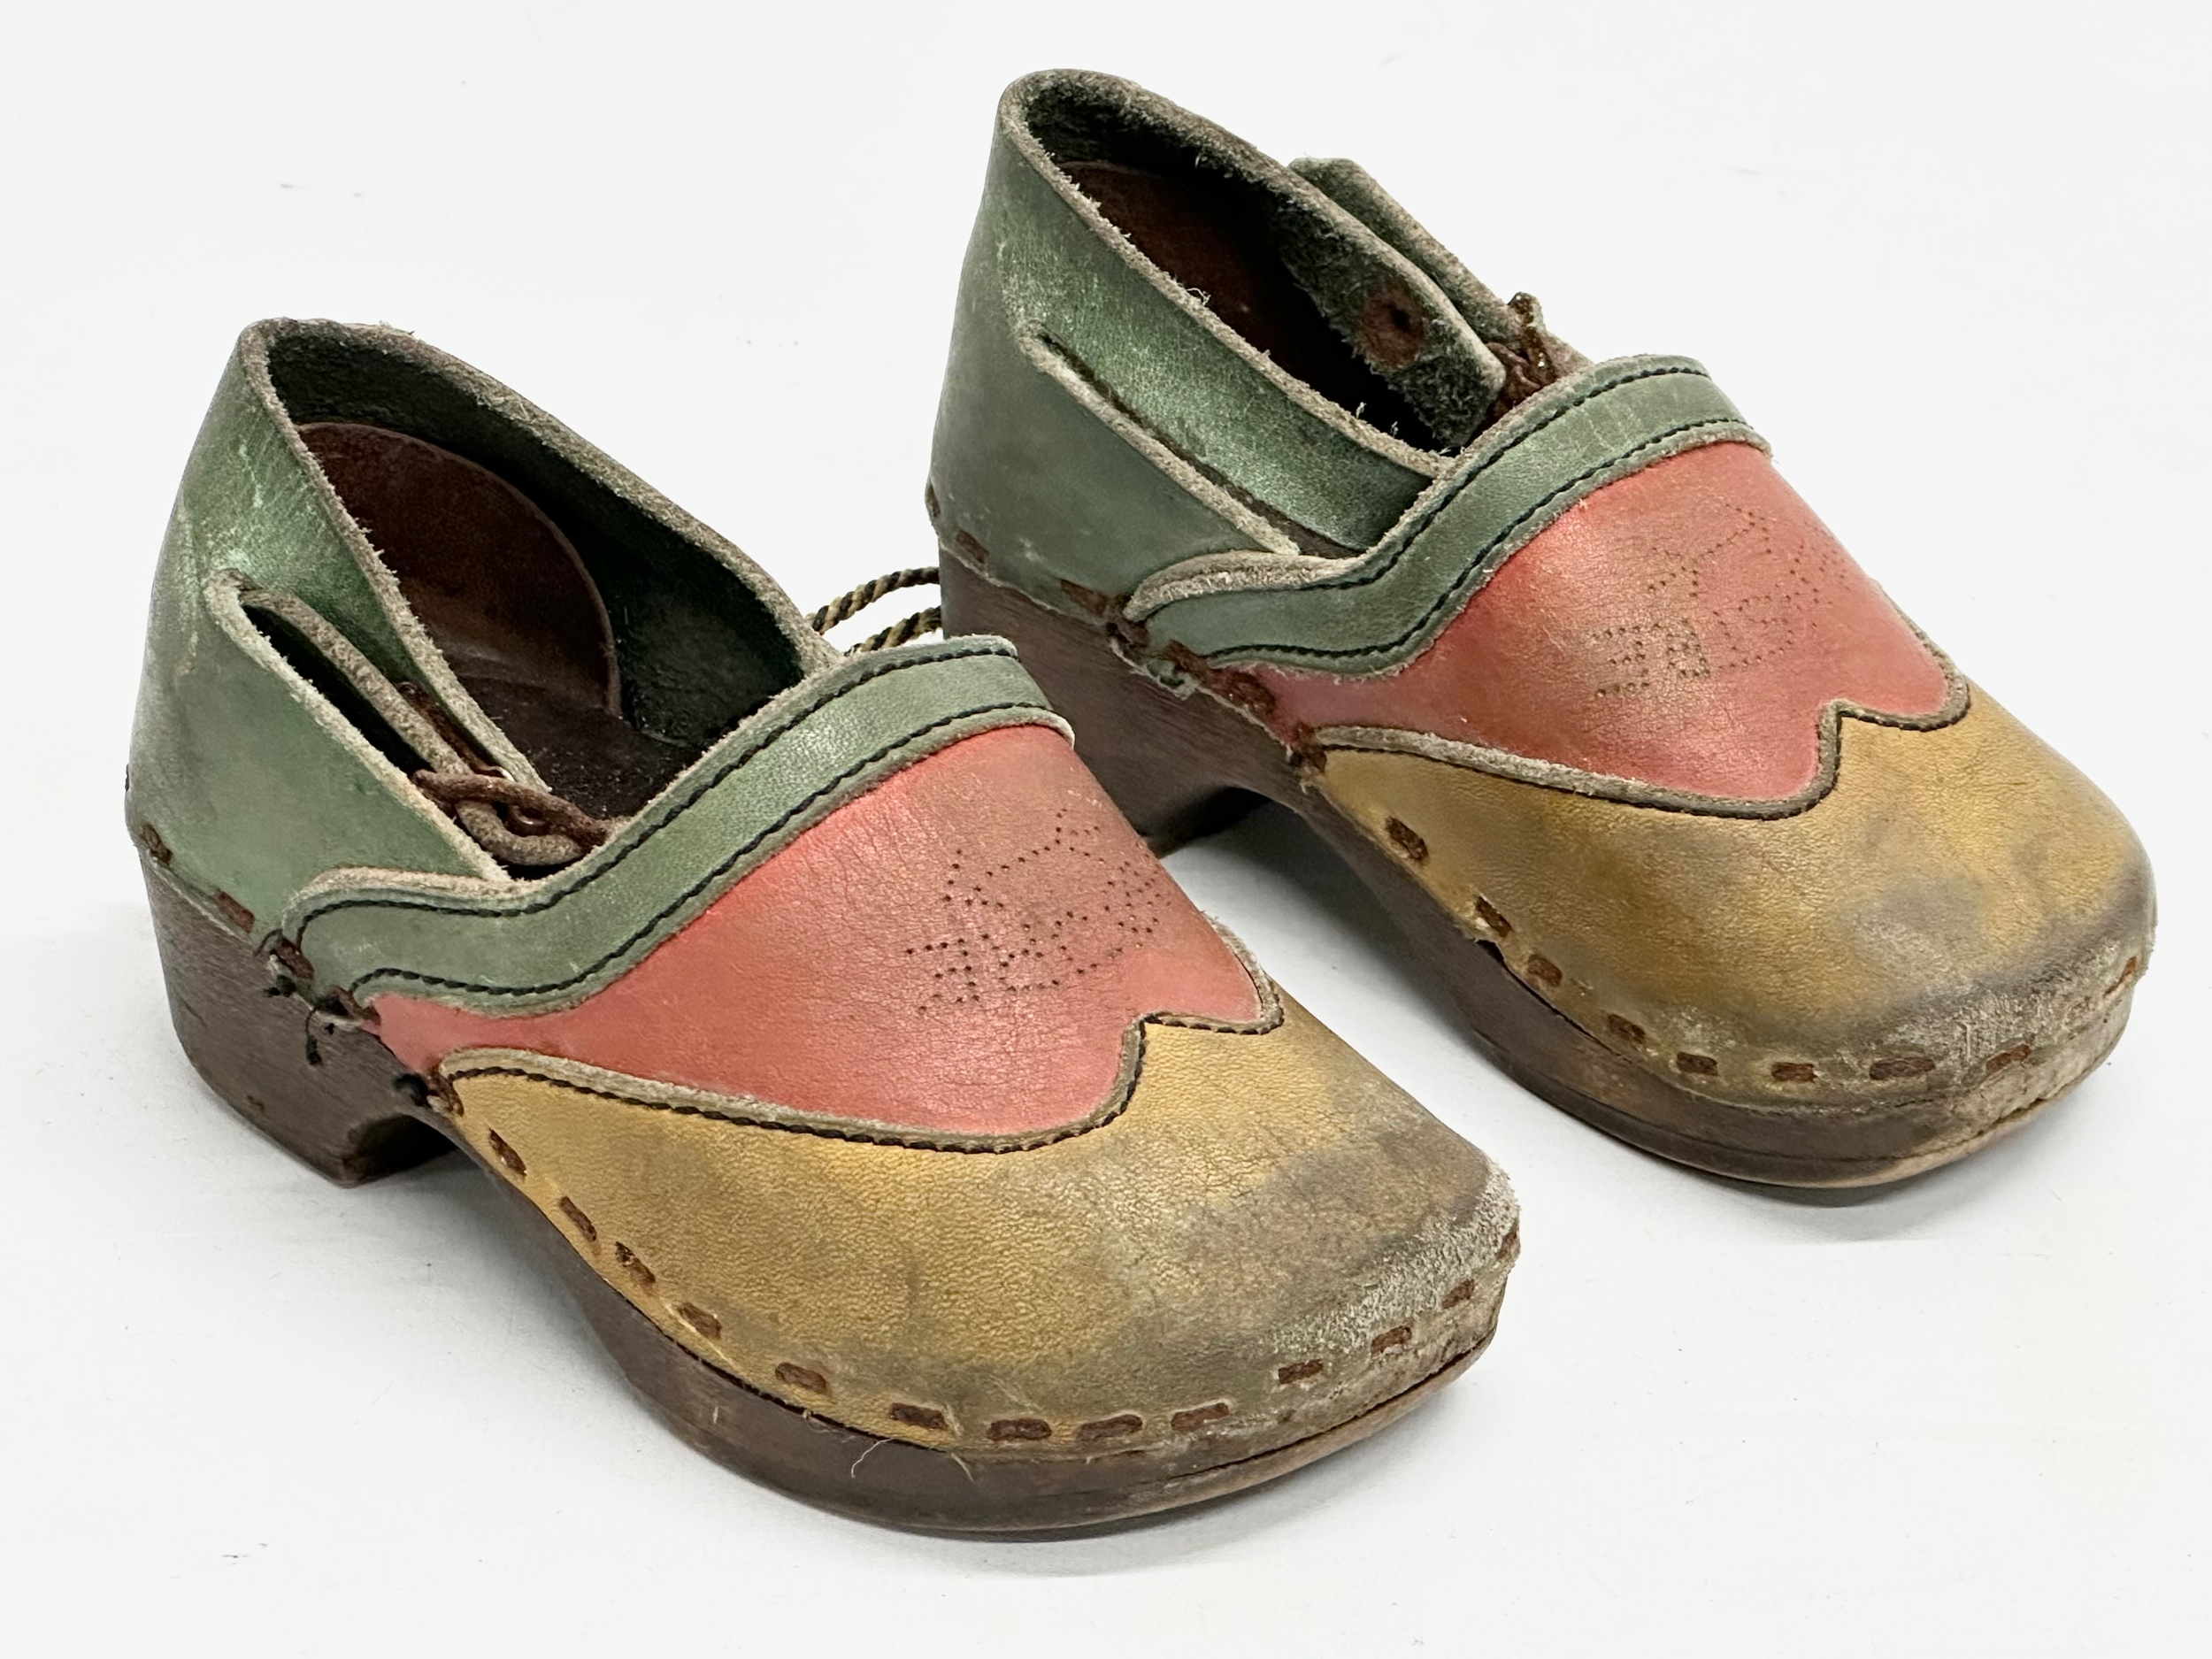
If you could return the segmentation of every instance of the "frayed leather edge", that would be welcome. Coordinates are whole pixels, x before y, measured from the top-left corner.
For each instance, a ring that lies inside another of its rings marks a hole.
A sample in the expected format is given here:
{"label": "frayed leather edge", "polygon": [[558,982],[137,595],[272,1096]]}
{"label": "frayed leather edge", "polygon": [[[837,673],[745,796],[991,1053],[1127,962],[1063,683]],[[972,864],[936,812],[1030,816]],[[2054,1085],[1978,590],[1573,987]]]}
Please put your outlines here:
{"label": "frayed leather edge", "polygon": [[[1048,379],[1095,420],[1122,440],[1181,490],[1256,545],[1256,553],[1201,556],[1208,557],[1271,557],[1307,561],[1287,534],[1217,482],[1121,403],[1094,377],[1074,353],[1039,326],[1010,318],[1009,326],[1017,347],[1036,372]],[[1334,567],[1329,560],[1309,560],[1324,570]]]}
{"label": "frayed leather edge", "polygon": [[1305,414],[1363,449],[1419,479],[1435,479],[1450,457],[1418,448],[1368,424],[1297,379],[1254,346],[1148,257],[1087,196],[1048,152],[1031,128],[1028,105],[1039,94],[1055,86],[1076,86],[1174,135],[1247,181],[1298,201],[1369,250],[1414,290],[1440,319],[1458,320],[1477,347],[1482,342],[1429,275],[1326,193],[1226,130],[1127,81],[1087,71],[1042,71],[1022,78],[1005,89],[997,110],[998,130],[1008,144],[1080,222],[1161,297],[1190,318]]}
{"label": "frayed leather edge", "polygon": [[[321,335],[406,361],[439,378],[578,469],[580,472],[711,557],[745,585],[787,635],[801,662],[820,669],[830,662],[795,604],[763,567],[736,546],[557,418],[492,376],[402,328],[385,324],[355,325],[327,319],[277,318],[251,324],[239,338],[237,355],[255,395],[275,418],[287,446],[304,465],[356,558],[416,655],[429,642],[386,567],[330,486],[277,391],[268,361],[271,345],[286,334]],[[426,667],[442,669],[442,656],[433,644]]]}
{"label": "frayed leather edge", "polygon": [[455,384],[502,413],[513,414],[504,404],[512,403],[548,419],[515,395],[404,331],[380,326],[358,326],[326,319],[270,319],[249,326],[237,341],[236,357],[252,396],[302,477],[328,526],[336,536],[409,660],[409,675],[419,679],[482,752],[518,781],[540,788],[545,781],[464,685],[400,588],[397,578],[330,480],[276,384],[270,357],[273,348],[288,335],[343,341],[358,349],[403,357]]}
{"label": "frayed leather edge", "polygon": [[[502,913],[525,913],[549,907],[571,887],[591,884],[773,743],[846,695],[887,674],[966,657],[1019,658],[1011,644],[988,635],[909,645],[864,658],[841,657],[827,672],[810,677],[780,694],[739,724],[634,815],[618,835],[584,861],[535,881],[502,883],[501,894],[515,888],[524,896],[505,898]],[[296,934],[320,916],[355,906],[407,908],[417,889],[435,897],[453,893],[433,878],[385,870],[369,872],[382,892],[367,892],[360,872],[349,869],[328,872],[300,890],[287,912],[288,929]],[[1071,732],[1037,692],[1035,722],[1059,729],[1072,741]],[[487,895],[482,888],[462,889],[462,902],[422,905],[434,910],[468,910]]]}
{"label": "frayed leather edge", "polygon": [[[905,647],[865,659],[841,659],[837,668],[795,686],[749,717],[650,802],[600,849],[554,875],[530,881],[499,880],[496,884],[470,879],[373,867],[342,866],[324,872],[294,895],[286,910],[285,930],[297,941],[318,918],[352,908],[413,909],[451,913],[526,914],[550,908],[570,891],[594,883],[772,745],[838,698],[886,674],[960,658],[993,657],[1019,661],[1010,643],[986,636]],[[1028,710],[1028,722],[1050,726],[1073,741],[1066,723],[1049,710],[1040,690],[1033,703],[987,705]]]}

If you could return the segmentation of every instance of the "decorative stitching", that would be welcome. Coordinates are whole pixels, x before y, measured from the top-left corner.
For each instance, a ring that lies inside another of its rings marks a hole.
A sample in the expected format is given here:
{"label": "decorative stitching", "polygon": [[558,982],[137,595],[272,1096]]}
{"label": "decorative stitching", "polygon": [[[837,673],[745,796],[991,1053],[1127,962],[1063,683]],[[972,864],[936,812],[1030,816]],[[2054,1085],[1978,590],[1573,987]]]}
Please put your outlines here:
{"label": "decorative stitching", "polygon": [[[1350,588],[1369,585],[1380,579],[1411,550],[1414,543],[1444,508],[1499,463],[1559,420],[1611,392],[1644,380],[1677,376],[1710,380],[1711,377],[1701,369],[1675,363],[1645,369],[1585,389],[1503,444],[1425,504],[1404,531],[1396,548],[1371,569],[1325,579],[1310,585],[1314,588]],[[1740,421],[1705,421],[1694,425],[1744,424]]]}
{"label": "decorative stitching", "polygon": [[[987,856],[977,864],[964,843],[955,849],[940,895],[947,929],[933,941],[904,949],[931,975],[918,1010],[926,1015],[942,1006],[985,1002],[1082,978],[1118,959],[1154,933],[1164,910],[1179,895],[1158,861],[1138,846],[1111,861],[1089,895],[1074,901],[1056,915],[1007,915],[1005,902],[991,895],[992,866]],[[1094,845],[1108,830],[1104,824],[1071,827],[1066,807],[1055,811],[1048,840],[1033,840],[996,868],[1002,875],[1015,866],[1056,859],[1099,862],[1107,857]],[[1083,935],[1079,925],[1095,920],[1110,942]]]}
{"label": "decorative stitching", "polygon": [[[1365,587],[1383,579],[1404,560],[1438,515],[1494,467],[1558,421],[1617,390],[1647,380],[1675,377],[1712,381],[1701,366],[1675,362],[1651,366],[1585,388],[1486,455],[1479,463],[1448,482],[1432,499],[1416,503],[1411,518],[1386,539],[1396,544],[1363,568],[1317,579],[1282,591],[1311,592]],[[1207,655],[1215,658],[1263,651],[1322,660],[1392,652],[1425,630],[1442,609],[1462,595],[1462,586],[1487,576],[1484,567],[1500,544],[1557,499],[1607,469],[1629,464],[1649,450],[1698,431],[1724,426],[1738,427],[1748,442],[1762,442],[1739,415],[1679,423],[1584,471],[1561,485],[1493,535],[1440,597],[1408,629],[1388,641],[1354,648],[1304,647],[1263,640],[1221,647]],[[1216,595],[1200,594],[1166,601],[1157,608],[1164,612],[1180,603],[1199,603]]]}
{"label": "decorative stitching", "polygon": [[[810,794],[730,854],[614,947],[566,978],[521,987],[497,987],[473,980],[425,974],[397,967],[380,967],[358,973],[347,987],[352,994],[373,979],[398,979],[438,988],[469,991],[488,996],[512,997],[536,995],[563,989],[592,976],[648,937],[666,919],[714,884],[758,847],[852,778],[895,753],[940,729],[985,714],[1035,708],[1028,703],[1002,703],[967,710],[927,724],[877,749]],[[612,861],[572,886],[530,906],[486,912],[417,901],[362,897],[316,912],[308,921],[339,908],[387,908],[500,918],[535,913],[560,902],[614,865]],[[303,939],[307,921],[301,923]]]}
{"label": "decorative stitching", "polygon": [[501,1164],[516,1177],[526,1176],[526,1164],[519,1155],[495,1131],[488,1131],[488,1137],[490,1150]]}
{"label": "decorative stitching", "polygon": [[[815,1416],[811,1408],[780,1399],[726,1367],[741,1363],[720,1348],[726,1324],[718,1315],[676,1294],[624,1242],[613,1243],[614,1263],[627,1271],[641,1293],[649,1293],[671,1317],[717,1349],[720,1374],[746,1392]],[[1041,1416],[995,1418],[984,1432],[985,1438],[995,1444],[1042,1442],[1056,1437],[1054,1424]],[[1124,1439],[1146,1428],[1146,1417],[1131,1409],[1078,1424],[1069,1431],[1078,1441]],[[949,1413],[941,1408],[894,1400],[886,1410],[892,1422],[934,1432],[957,1433]],[[1168,1423],[1172,1432],[1187,1435],[1234,1415],[1235,1406],[1225,1397],[1173,1412]],[[833,1392],[829,1376],[814,1368],[787,1360],[775,1364],[772,1373],[778,1382],[825,1398]],[[1412,1351],[1416,1323],[1409,1319],[1371,1339],[1368,1346],[1370,1363]],[[1275,1365],[1271,1375],[1278,1388],[1308,1381],[1329,1369],[1326,1359],[1317,1357]],[[1447,1314],[1471,1300],[1480,1280],[1468,1278],[1444,1294],[1439,1310]],[[1517,1241],[1517,1223],[1501,1242],[1496,1259],[1509,1263]],[[1487,1331],[1469,1348],[1459,1348],[1446,1357],[1444,1366],[1487,1344]],[[583,1214],[566,1195],[557,1200],[561,1212],[575,1221]],[[597,1230],[585,1221],[582,1229],[595,1245]],[[495,1146],[504,1145],[495,1131],[485,1131]],[[859,1432],[882,1437],[875,1432],[847,1424]],[[1298,1408],[1278,1420],[1288,1423]]]}
{"label": "decorative stitching", "polygon": [[764,1128],[850,1142],[947,1153],[994,1155],[1033,1150],[1064,1142],[1108,1125],[1124,1114],[1135,1098],[1149,1054],[1144,1030],[1154,1025],[1240,1035],[1265,1035],[1279,1028],[1286,1017],[1281,999],[1270,982],[1240,950],[1237,957],[1250,977],[1263,1010],[1254,1022],[1228,1022],[1171,1013],[1140,1015],[1131,1021],[1124,1046],[1134,1045],[1134,1055],[1125,1061],[1129,1073],[1095,1108],[1070,1122],[1026,1134],[950,1140],[812,1120],[717,1110],[684,1101],[662,1099],[583,1082],[552,1071],[519,1064],[471,1066],[465,1061],[441,1073],[442,1082],[467,1078],[511,1077],[545,1084],[588,1097],[743,1127]]}
{"label": "decorative stitching", "polygon": [[1231,1416],[1233,1408],[1226,1400],[1217,1400],[1207,1404],[1177,1411],[1171,1417],[1171,1427],[1178,1432],[1187,1432],[1205,1424]]}
{"label": "decorative stitching", "polygon": [[[2057,1035],[2047,1041],[2039,1033],[1984,1058],[1978,1074],[1970,1059],[1961,1057],[1952,1068],[1956,1079],[1951,1093],[1962,1096],[1972,1093],[1986,1080],[2032,1057],[2044,1047],[2062,1048],[2097,1025],[2094,1014],[2070,1025],[2061,1024]],[[1890,1083],[1927,1077],[1939,1070],[1938,1057],[1918,1054],[1879,1056],[1866,1064],[1865,1077],[1873,1083]],[[1673,1054],[1672,1069],[1692,1078],[1717,1079],[1722,1071],[1719,1056],[1684,1049]],[[1821,1074],[1816,1064],[1800,1059],[1769,1062],[1765,1074],[1775,1083],[1799,1084],[1816,1081]],[[1621,1042],[1640,1050],[1649,1047],[1650,1036],[1643,1026],[1616,1012],[1602,1011],[1607,1030]],[[1560,988],[1567,976],[1547,957],[1532,953],[1517,973],[1553,992]],[[2115,985],[2103,994],[2108,998],[2138,972],[2139,958],[2131,957]],[[1575,1014],[1548,998],[1548,1004],[1587,1035],[1596,1036]],[[1492,939],[1470,938],[1471,941],[1493,949],[1509,972],[1516,972]],[[1586,994],[1590,988],[1577,979],[1574,986]],[[1848,1077],[1848,1065],[1832,1077]],[[1783,1108],[1787,1102],[1777,1100],[1771,1107]]]}
{"label": "decorative stitching", "polygon": [[614,1245],[615,1260],[635,1281],[642,1290],[651,1290],[657,1283],[657,1274],[626,1244],[618,1240]]}
{"label": "decorative stitching", "polygon": [[587,1242],[595,1246],[598,1235],[597,1229],[587,1213],[579,1207],[572,1198],[565,1194],[559,1198],[558,1206],[561,1212]]}
{"label": "decorative stitching", "polygon": [[1078,1440],[1088,1440],[1119,1438],[1138,1431],[1143,1427],[1143,1418],[1134,1412],[1125,1412],[1115,1416],[1079,1425],[1075,1431]]}
{"label": "decorative stitching", "polygon": [[1425,862],[1430,853],[1425,840],[1403,821],[1394,815],[1386,818],[1385,828],[1389,841],[1408,861],[1417,864]]}
{"label": "decorative stitching", "polygon": [[688,1302],[679,1302],[672,1304],[672,1312],[700,1336],[710,1341],[718,1340],[722,1333],[722,1323],[718,1317]]}
{"label": "decorative stitching", "polygon": [[[869,664],[856,671],[847,684],[770,731],[755,734],[755,740],[710,775],[693,780],[681,800],[671,799],[634,820],[639,833],[567,885],[531,902],[495,912],[502,916],[531,914],[547,909],[611,872],[663,828],[773,744],[800,729],[805,723],[862,686],[890,673],[929,666],[943,662],[995,657],[1019,662],[1015,654],[993,643],[955,648],[936,647],[930,655]],[[351,908],[410,909],[455,914],[472,914],[466,903],[395,895],[350,895],[310,903],[301,915],[296,930],[303,940],[306,927],[324,916]],[[989,709],[1033,708],[1044,714],[1050,710],[1041,702],[992,704]]]}
{"label": "decorative stitching", "polygon": [[1973,688],[1943,652],[1915,626],[1912,631],[1945,676],[1946,698],[1936,709],[1924,715],[1893,713],[1839,697],[1828,700],[1815,716],[1818,762],[1813,779],[1792,794],[1770,799],[1703,795],[1585,769],[1408,728],[1361,726],[1309,728],[1307,739],[1325,751],[1397,754],[1535,787],[1648,810],[1755,821],[1779,821],[1808,811],[1832,795],[1839,780],[1843,720],[1848,718],[1881,728],[1930,733],[1957,725],[1973,710]]}
{"label": "decorative stitching", "polygon": [[[1686,434],[1718,426],[1748,427],[1737,418],[1713,418],[1674,426],[1585,470],[1559,485],[1487,539],[1463,571],[1413,624],[1389,641],[1352,648],[1302,647],[1264,640],[1222,647],[1208,654],[1210,660],[1243,656],[1262,651],[1312,659],[1337,659],[1391,652],[1421,634],[1439,614],[1493,572],[1488,563],[1498,547],[1559,497],[1611,468],[1622,465]],[[1432,511],[1394,554],[1393,562],[1408,551],[1436,516]],[[1334,583],[1318,582],[1292,591],[1317,591],[1325,588],[1360,585],[1348,580]],[[1461,492],[1455,488],[1437,507],[1438,512]],[[1471,484],[1487,464],[1467,479]],[[1515,444],[1493,459],[1510,453]],[[1366,580],[1379,580],[1380,571]]]}

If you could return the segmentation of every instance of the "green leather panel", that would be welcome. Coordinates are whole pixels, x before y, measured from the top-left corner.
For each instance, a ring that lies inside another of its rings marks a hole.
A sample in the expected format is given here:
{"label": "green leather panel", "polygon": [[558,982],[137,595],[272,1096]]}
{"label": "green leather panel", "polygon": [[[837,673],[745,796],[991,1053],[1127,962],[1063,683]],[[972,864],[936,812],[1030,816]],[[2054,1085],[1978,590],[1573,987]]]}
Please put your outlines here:
{"label": "green leather panel", "polygon": [[1004,641],[984,638],[900,649],[855,658],[789,692],[737,728],[605,846],[555,875],[526,884],[465,887],[340,872],[303,897],[286,918],[286,930],[312,962],[319,987],[343,987],[360,999],[395,990],[494,1012],[518,1012],[570,1004],[617,977],[801,830],[900,768],[978,731],[1010,724],[1056,724],[1041,693]]}
{"label": "green leather panel", "polygon": [[237,570],[260,588],[300,597],[350,639],[380,669],[396,680],[418,678],[420,670],[332,520],[329,505],[303,455],[292,445],[246,373],[242,343],[227,363],[183,478],[157,585],[157,594],[196,599],[208,577],[219,570]]}
{"label": "green leather panel", "polygon": [[303,884],[336,864],[379,864],[456,874],[482,873],[488,862],[389,764],[350,735],[347,724],[281,663],[230,599],[219,572],[237,571],[262,587],[298,595],[344,631],[386,672],[409,679],[414,671],[386,614],[337,535],[300,459],[287,444],[234,356],[219,386],[173,507],[154,587],[126,807],[134,833],[150,826],[172,853],[172,873],[198,891],[228,893],[269,928]]}
{"label": "green leather panel", "polygon": [[[1004,428],[1046,398],[1034,382],[1065,401],[1010,342],[1016,329],[1034,328],[1079,365],[1109,397],[1168,444],[1278,511],[1346,546],[1371,546],[1431,481],[1427,476],[1302,408],[1257,363],[1167,291],[1078,211],[1010,138],[1002,119],[995,136],[985,192],[963,285],[932,478],[956,514],[970,493],[950,480],[964,468],[964,443],[984,428]],[[993,551],[1017,541],[1083,585],[1100,588],[1107,574],[1056,557],[1060,546],[1083,540],[1074,503],[1055,512],[1048,501],[1017,529],[985,541]],[[1113,573],[1116,583],[1223,545],[1194,545],[1187,533]],[[1064,473],[1047,466],[1037,484]],[[1133,537],[1117,537],[1124,548],[1142,548]]]}
{"label": "green leather panel", "polygon": [[1758,442],[1733,406],[1696,363],[1679,357],[1639,357],[1598,365],[1545,388],[1522,403],[1460,456],[1453,470],[1373,551],[1342,570],[1297,586],[1210,591],[1173,600],[1143,618],[1153,646],[1179,643],[1203,657],[1370,672],[1404,661],[1425,645],[1507,557],[1567,509],[1604,484],[1684,449],[1717,442]]}
{"label": "green leather panel", "polygon": [[1360,165],[1348,158],[1305,157],[1289,162],[1289,167],[1361,220],[1425,273],[1486,341],[1513,342],[1518,339],[1521,319],[1442,246]]}
{"label": "green leather panel", "polygon": [[1000,292],[995,221],[987,211],[970,248],[935,434],[930,479],[941,535],[961,530],[980,546],[994,579],[1018,588],[1048,606],[1071,609],[1063,579],[1109,595],[1125,595],[1156,569],[1201,555],[1248,549],[1252,540],[1191,495],[1025,356],[1010,330]]}
{"label": "green leather panel", "polygon": [[127,811],[134,829],[150,826],[171,853],[171,873],[200,894],[226,893],[253,913],[258,935],[273,933],[287,902],[307,883],[334,864],[383,864],[457,875],[481,874],[493,866],[442,813],[417,807],[412,786],[377,752],[355,739],[342,717],[293,673],[232,602],[208,607],[196,619],[187,657],[189,695],[165,701],[140,724],[141,749],[132,765]]}

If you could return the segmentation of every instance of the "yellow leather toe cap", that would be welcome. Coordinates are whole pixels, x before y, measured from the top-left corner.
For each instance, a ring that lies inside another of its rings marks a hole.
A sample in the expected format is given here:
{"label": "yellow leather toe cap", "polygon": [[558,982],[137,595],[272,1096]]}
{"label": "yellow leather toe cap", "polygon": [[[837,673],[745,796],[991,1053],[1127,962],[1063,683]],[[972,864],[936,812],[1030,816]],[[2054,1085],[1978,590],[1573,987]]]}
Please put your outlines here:
{"label": "yellow leather toe cap", "polygon": [[1793,1131],[1818,1118],[1896,1114],[1898,1151],[1973,1133],[2072,1083],[2115,1039],[2150,946],[2154,900],[2147,859],[2121,814],[2078,772],[1978,690],[1956,723],[1921,732],[1844,719],[1835,787],[1807,810],[1778,818],[1725,817],[1600,799],[1403,754],[1332,751],[1320,787],[1386,848],[1418,845],[1422,859],[1401,863],[1473,938],[1489,941],[1524,981],[1601,1042],[1698,1095],[1745,1109]]}
{"label": "yellow leather toe cap", "polygon": [[517,1069],[454,1078],[457,1130],[556,1223],[599,1272],[674,1339],[759,1391],[868,1432],[973,1453],[1088,1456],[1125,1450],[1203,1463],[1209,1440],[1258,1449],[1317,1434],[1408,1388],[1486,1338],[1518,1239],[1510,1187],[1494,1167],[1286,998],[1281,1023],[1256,1033],[1151,1025],[1128,1106],[1103,1124],[1047,1145],[1000,1153],[876,1144],[620,1099]]}

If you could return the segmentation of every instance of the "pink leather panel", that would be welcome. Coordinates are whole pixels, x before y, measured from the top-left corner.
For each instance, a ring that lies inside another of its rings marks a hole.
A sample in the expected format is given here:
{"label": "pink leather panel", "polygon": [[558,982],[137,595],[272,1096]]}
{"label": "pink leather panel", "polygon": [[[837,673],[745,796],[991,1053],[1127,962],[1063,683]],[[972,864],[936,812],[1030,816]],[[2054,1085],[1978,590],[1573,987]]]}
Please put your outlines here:
{"label": "pink leather panel", "polygon": [[1125,1030],[1141,1015],[1164,1011],[1236,1022],[1257,1018],[1258,998],[1248,972],[1139,840],[1057,732],[1025,726],[975,734],[897,773],[803,833],[618,980],[565,1010],[512,1017],[486,1016],[399,995],[374,1000],[380,1035],[418,1071],[459,1048],[504,1046],[557,1056],[640,1077],[757,1098],[795,1110],[920,1128],[981,1133],[1023,1133],[1078,1120],[1104,1101],[1118,1078]]}
{"label": "pink leather panel", "polygon": [[1696,794],[1763,800],[1786,798],[1812,782],[1819,771],[1819,714],[1838,699],[1901,716],[1934,713],[1947,695],[1944,673],[1932,655],[1758,449],[1719,443],[1671,457],[1593,493],[1516,552],[1426,649],[1396,673],[1351,679],[1270,667],[1249,669],[1273,692],[1277,730],[1354,724],[1421,731],[1580,769]]}

